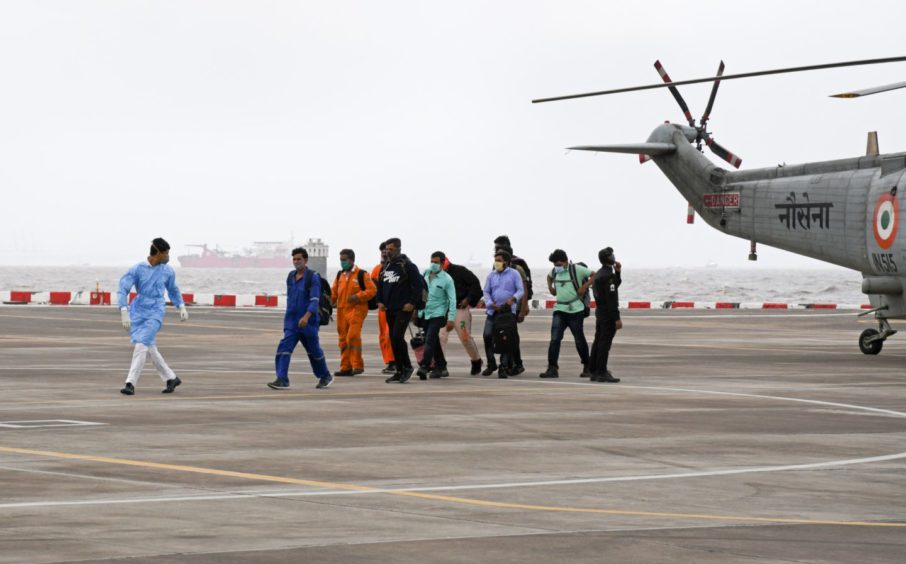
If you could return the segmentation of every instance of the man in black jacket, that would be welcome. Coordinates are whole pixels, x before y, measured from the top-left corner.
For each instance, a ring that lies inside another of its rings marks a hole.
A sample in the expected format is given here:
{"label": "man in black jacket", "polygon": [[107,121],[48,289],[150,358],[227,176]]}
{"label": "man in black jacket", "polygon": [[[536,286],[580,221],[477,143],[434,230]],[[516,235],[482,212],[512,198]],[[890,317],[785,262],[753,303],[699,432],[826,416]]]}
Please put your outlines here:
{"label": "man in black jacket", "polygon": [[424,280],[420,271],[406,256],[400,252],[401,242],[399,238],[391,238],[386,241],[386,249],[388,256],[388,261],[378,281],[377,299],[380,310],[385,311],[390,332],[390,337],[395,361],[396,373],[384,381],[388,383],[396,382],[403,383],[409,380],[413,373],[413,369],[409,355],[406,340],[407,330],[415,310],[424,307]]}
{"label": "man in black jacket", "polygon": [[615,383],[621,380],[612,376],[611,372],[607,369],[610,349],[617,330],[622,329],[618,301],[618,288],[621,283],[621,264],[615,260],[613,249],[608,247],[599,251],[599,259],[602,266],[597,272],[592,286],[596,302],[596,318],[595,335],[590,355],[589,369],[591,381]]}
{"label": "man in black jacket", "polygon": [[[482,297],[482,287],[480,281],[474,273],[464,266],[451,264],[445,255],[442,261],[443,269],[453,278],[456,293],[457,309],[454,322],[457,334],[471,361],[471,374],[476,375],[481,372],[483,362],[480,356],[478,347],[471,334],[472,320],[471,308],[476,306]],[[442,349],[446,355],[446,346],[449,331],[440,331]]]}

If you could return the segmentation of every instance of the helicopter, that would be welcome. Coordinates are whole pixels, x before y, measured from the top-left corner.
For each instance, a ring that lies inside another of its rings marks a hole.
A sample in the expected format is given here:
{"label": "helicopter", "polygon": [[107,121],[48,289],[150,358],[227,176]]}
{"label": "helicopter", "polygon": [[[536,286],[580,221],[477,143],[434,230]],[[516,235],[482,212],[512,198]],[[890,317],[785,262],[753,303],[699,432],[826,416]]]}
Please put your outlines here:
{"label": "helicopter", "polygon": [[[865,156],[745,170],[727,170],[715,165],[702,153],[705,147],[736,169],[740,169],[743,159],[714,140],[707,127],[721,81],[776,74],[906,61],[906,56],[813,65],[725,75],[722,60],[715,76],[674,82],[659,60],[654,65],[663,82],[647,85],[537,99],[533,104],[667,87],[683,112],[687,124],[666,122],[656,127],[644,143],[573,146],[569,150],[637,154],[641,163],[653,161],[688,202],[687,221],[691,223],[696,213],[715,230],[750,241],[749,260],[756,260],[759,243],[861,272],[863,293],[867,294],[872,308],[859,315],[874,315],[879,329],[865,329],[857,340],[862,354],[879,355],[886,339],[896,333],[888,320],[906,317],[906,227],[899,229],[906,189],[906,152],[880,154],[876,132],[870,132]],[[702,117],[696,121],[677,87],[685,84],[712,82],[711,93]],[[904,82],[831,95],[840,98],[855,98],[906,87]]]}

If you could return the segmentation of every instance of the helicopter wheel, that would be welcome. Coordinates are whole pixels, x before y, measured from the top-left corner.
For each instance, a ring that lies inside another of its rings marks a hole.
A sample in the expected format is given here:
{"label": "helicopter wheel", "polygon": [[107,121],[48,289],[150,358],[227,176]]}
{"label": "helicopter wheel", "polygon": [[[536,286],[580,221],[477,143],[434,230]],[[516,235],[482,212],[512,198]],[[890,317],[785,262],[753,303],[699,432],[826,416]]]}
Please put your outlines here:
{"label": "helicopter wheel", "polygon": [[861,334],[859,340],[859,347],[862,353],[868,355],[875,355],[879,354],[883,346],[883,340],[875,340],[870,342],[866,342],[867,339],[880,334],[878,330],[874,329],[866,329]]}

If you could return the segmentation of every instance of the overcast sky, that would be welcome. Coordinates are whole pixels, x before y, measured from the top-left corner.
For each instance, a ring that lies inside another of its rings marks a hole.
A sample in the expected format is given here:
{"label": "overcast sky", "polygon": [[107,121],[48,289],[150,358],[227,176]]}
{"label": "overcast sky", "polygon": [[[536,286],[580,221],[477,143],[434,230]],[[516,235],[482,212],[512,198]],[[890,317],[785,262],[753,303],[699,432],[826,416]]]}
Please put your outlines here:
{"label": "overcast sky", "polygon": [[[729,73],[906,54],[904,2],[780,1],[689,2],[507,1],[169,1],[0,1],[0,265],[130,264],[146,255],[150,239],[163,235],[180,255],[191,242],[239,249],[256,240],[325,238],[335,263],[339,248],[354,247],[362,264],[374,264],[379,240],[399,235],[406,253],[421,265],[438,248],[457,260],[490,263],[493,237],[508,232],[518,253],[541,267],[552,248],[564,247],[573,259],[594,262],[598,248],[612,245],[623,263],[648,267],[718,263],[724,268],[821,267],[823,263],[761,246],[758,264],[747,262],[748,242],[720,234],[700,221],[685,225],[686,203],[652,163],[640,167],[636,156],[565,152],[570,145],[642,142],[662,120],[681,121],[682,115],[666,89],[532,106],[533,98],[657,82],[653,61],[659,57],[674,80],[713,75],[722,57]],[[863,155],[867,130],[879,130],[881,152],[906,151],[906,90],[852,100],[828,99],[831,93],[906,80],[906,63],[723,82],[710,122],[716,140],[742,157],[747,168]],[[681,88],[696,118],[704,111],[709,84]]]}

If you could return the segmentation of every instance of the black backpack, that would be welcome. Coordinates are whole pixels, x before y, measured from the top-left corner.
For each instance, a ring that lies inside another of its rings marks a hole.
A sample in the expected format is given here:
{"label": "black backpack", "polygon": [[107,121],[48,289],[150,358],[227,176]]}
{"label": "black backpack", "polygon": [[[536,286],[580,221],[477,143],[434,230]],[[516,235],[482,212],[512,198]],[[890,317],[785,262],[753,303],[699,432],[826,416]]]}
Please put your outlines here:
{"label": "black backpack", "polygon": [[503,312],[497,312],[491,317],[494,353],[499,354],[512,354],[516,348],[516,334],[517,320],[515,315],[508,311]]}
{"label": "black backpack", "polygon": [[[418,276],[420,290],[414,297],[414,309],[417,311],[425,309],[427,303],[428,293],[428,287],[424,277],[425,276]],[[410,261],[404,259],[401,261],[402,271],[400,278],[400,283],[408,283],[408,269],[406,268]]]}
{"label": "black backpack", "polygon": [[[361,291],[365,291],[365,272],[360,268],[358,272],[357,279]],[[378,309],[377,295],[368,301],[368,310],[374,310]],[[339,281],[342,271],[341,271],[336,274],[335,285]]]}
{"label": "black backpack", "polygon": [[[577,277],[576,264],[570,262],[568,269],[571,281],[578,295],[579,288],[586,281],[579,282]],[[590,317],[590,292],[586,291],[585,295],[580,298],[583,304],[583,317]],[[586,264],[580,261],[578,264],[587,268]]]}
{"label": "black backpack", "polygon": [[[319,325],[323,326],[329,324],[333,313],[333,307],[331,301],[331,285],[324,279],[320,278],[319,315]],[[316,273],[308,269],[304,276],[305,280],[304,287],[306,294],[310,294],[313,279]],[[289,283],[296,273],[290,272],[287,279]]]}

